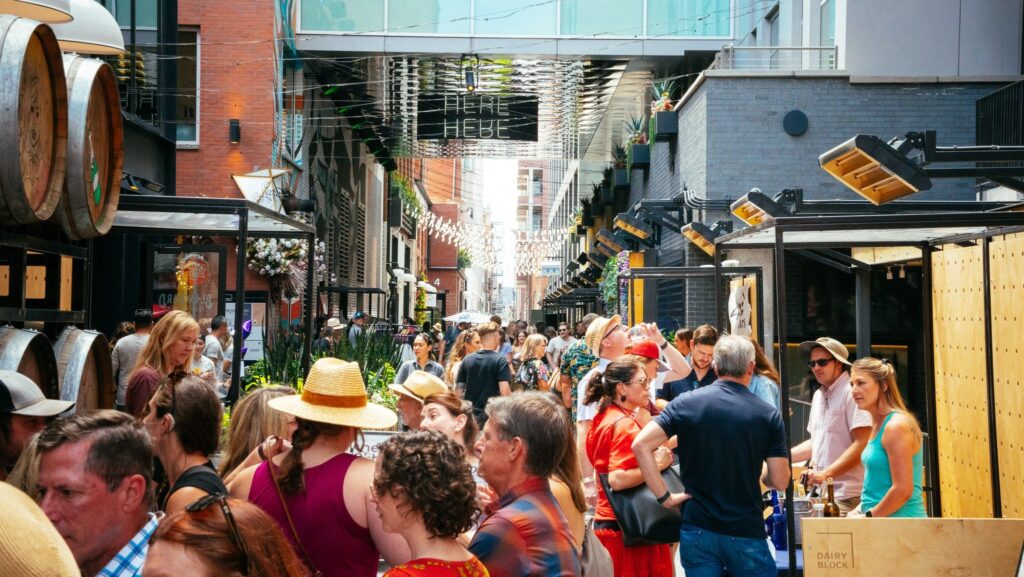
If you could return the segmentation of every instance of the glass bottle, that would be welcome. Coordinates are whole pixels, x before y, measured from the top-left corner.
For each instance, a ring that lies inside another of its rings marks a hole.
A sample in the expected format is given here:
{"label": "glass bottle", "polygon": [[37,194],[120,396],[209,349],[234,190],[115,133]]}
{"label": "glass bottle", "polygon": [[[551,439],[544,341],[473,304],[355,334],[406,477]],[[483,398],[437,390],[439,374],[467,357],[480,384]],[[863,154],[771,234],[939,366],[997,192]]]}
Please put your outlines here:
{"label": "glass bottle", "polygon": [[787,536],[786,519],[781,506],[777,490],[771,490],[771,502],[773,510],[771,517],[771,523],[772,529],[770,533],[773,544],[776,550],[787,550]]}
{"label": "glass bottle", "polygon": [[833,478],[829,477],[827,480],[827,501],[824,508],[824,517],[833,517],[837,518],[841,516],[839,507],[834,498],[834,489]]}

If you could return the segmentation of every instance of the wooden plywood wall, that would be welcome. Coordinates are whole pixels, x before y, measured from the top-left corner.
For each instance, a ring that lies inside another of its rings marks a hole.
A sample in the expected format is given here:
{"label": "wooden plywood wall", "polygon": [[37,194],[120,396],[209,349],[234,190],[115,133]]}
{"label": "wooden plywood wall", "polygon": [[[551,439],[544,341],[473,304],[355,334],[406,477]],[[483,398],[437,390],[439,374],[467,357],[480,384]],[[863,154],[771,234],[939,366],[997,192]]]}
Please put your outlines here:
{"label": "wooden plywood wall", "polygon": [[982,249],[981,245],[965,247],[948,245],[932,256],[934,370],[937,438],[942,514],[948,517],[992,517],[991,472],[990,468],[986,376],[985,324]]}
{"label": "wooden plywood wall", "polygon": [[1024,324],[1024,233],[993,238],[990,245],[990,282],[996,429],[1002,510],[1003,517],[1024,518],[1024,355],[1024,341],[1021,337]]}

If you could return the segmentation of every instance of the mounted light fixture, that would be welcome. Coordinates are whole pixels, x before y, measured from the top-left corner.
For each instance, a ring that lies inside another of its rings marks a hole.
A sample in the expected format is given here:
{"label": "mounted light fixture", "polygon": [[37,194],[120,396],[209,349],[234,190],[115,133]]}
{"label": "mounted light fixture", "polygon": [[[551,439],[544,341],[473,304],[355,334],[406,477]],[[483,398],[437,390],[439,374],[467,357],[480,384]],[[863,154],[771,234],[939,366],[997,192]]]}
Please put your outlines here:
{"label": "mounted light fixture", "polygon": [[715,252],[715,248],[714,239],[725,233],[732,231],[732,223],[729,221],[719,221],[710,227],[700,222],[695,221],[688,224],[682,228],[681,234],[710,256],[714,256]]}
{"label": "mounted light fixture", "polygon": [[240,143],[240,119],[229,119],[229,144],[236,144]]}
{"label": "mounted light fixture", "polygon": [[[53,24],[52,28],[62,51],[94,55],[116,55],[125,53],[124,39],[119,26],[113,15],[101,4],[93,0],[70,0],[70,12],[73,19],[62,24]],[[7,12],[1,7],[0,12]],[[5,7],[6,2],[0,5]]]}
{"label": "mounted light fixture", "polygon": [[781,216],[786,216],[790,214],[787,210],[765,195],[759,189],[755,188],[733,203],[730,208],[732,214],[750,226],[755,226],[766,220]]}
{"label": "mounted light fixture", "polygon": [[27,18],[51,24],[68,22],[72,20],[72,14],[69,0],[0,0],[0,13]]}
{"label": "mounted light fixture", "polygon": [[594,248],[594,249],[587,253],[587,259],[592,265],[598,269],[603,269],[607,262],[608,256],[597,250],[596,242]]}
{"label": "mounted light fixture", "polygon": [[577,258],[574,260],[581,265],[585,264],[588,262],[587,253],[583,252],[581,252]]}
{"label": "mounted light fixture", "polygon": [[616,215],[613,223],[613,227],[635,237],[640,241],[645,241],[654,235],[654,231],[653,227],[639,218],[628,213],[624,212]]}
{"label": "mounted light fixture", "polygon": [[599,240],[594,242],[594,249],[606,258],[611,258],[615,256],[617,252]]}
{"label": "mounted light fixture", "polygon": [[931,188],[931,180],[922,168],[904,154],[916,145],[910,135],[895,148],[891,145],[874,136],[860,134],[819,156],[819,165],[842,183],[872,203],[878,205],[911,194]]}
{"label": "mounted light fixture", "polygon": [[611,233],[606,229],[601,229],[596,236],[597,240],[604,244],[612,253],[607,256],[612,256],[628,249],[625,245],[623,237],[619,235]]}
{"label": "mounted light fixture", "polygon": [[479,63],[479,59],[474,56],[469,57],[474,60],[467,69],[465,67],[465,63],[468,57],[463,57],[461,64],[464,69],[464,74],[465,88],[467,93],[472,94],[476,91],[479,78],[478,71]]}

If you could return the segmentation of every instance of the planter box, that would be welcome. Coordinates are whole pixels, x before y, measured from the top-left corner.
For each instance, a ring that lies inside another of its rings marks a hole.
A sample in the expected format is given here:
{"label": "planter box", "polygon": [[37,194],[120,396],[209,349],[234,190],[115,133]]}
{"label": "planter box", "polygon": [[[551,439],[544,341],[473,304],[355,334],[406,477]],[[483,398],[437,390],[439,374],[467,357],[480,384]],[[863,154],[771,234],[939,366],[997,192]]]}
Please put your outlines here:
{"label": "planter box", "polygon": [[628,165],[630,172],[631,172],[633,168],[647,168],[650,164],[650,150],[648,144],[635,144],[630,147]]}
{"label": "planter box", "polygon": [[391,196],[388,201],[388,226],[391,228],[401,228],[404,214],[402,197],[398,195],[397,191],[392,191]]}
{"label": "planter box", "polygon": [[614,190],[611,185],[606,183],[602,186],[600,198],[602,205],[610,204],[614,203],[615,198],[614,194]]}
{"label": "planter box", "polygon": [[585,212],[584,211],[582,221],[580,227],[582,229],[586,229],[594,226],[594,218],[592,210],[589,210]]}
{"label": "planter box", "polygon": [[621,169],[615,169],[613,178],[614,184],[615,189],[629,189],[629,171],[624,168]]}
{"label": "planter box", "polygon": [[659,111],[651,118],[651,127],[654,140],[668,140],[676,137],[678,133],[678,120],[676,111]]}
{"label": "planter box", "polygon": [[604,205],[599,198],[594,198],[590,207],[591,225],[593,225],[593,219],[603,217],[604,213]]}

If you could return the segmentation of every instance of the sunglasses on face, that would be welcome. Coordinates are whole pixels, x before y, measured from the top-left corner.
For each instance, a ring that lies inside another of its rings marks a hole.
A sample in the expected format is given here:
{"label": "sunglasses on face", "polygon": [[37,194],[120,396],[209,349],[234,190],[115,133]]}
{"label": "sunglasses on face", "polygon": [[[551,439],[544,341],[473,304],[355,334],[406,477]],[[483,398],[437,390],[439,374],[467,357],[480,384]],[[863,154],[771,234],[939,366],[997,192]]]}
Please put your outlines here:
{"label": "sunglasses on face", "polygon": [[232,513],[228,505],[227,496],[221,493],[210,494],[194,502],[186,507],[186,512],[191,513],[199,512],[204,510],[214,503],[218,504],[225,518],[228,528],[229,536],[241,554],[242,564],[245,568],[245,575],[249,575],[249,557],[242,540]]}
{"label": "sunglasses on face", "polygon": [[826,366],[834,360],[832,359],[818,359],[816,360],[812,360],[806,363],[807,366],[812,369],[816,367],[822,367]]}

